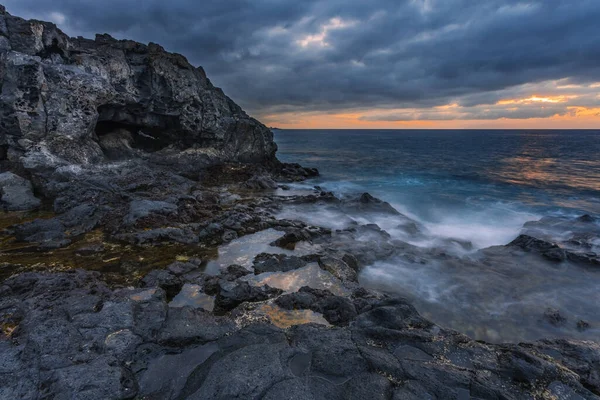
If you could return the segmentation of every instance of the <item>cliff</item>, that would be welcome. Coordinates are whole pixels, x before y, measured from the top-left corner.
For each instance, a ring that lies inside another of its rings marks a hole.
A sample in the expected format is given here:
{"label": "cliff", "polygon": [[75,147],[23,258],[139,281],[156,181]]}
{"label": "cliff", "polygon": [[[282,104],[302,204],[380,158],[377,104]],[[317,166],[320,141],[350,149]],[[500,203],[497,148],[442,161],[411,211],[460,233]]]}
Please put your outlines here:
{"label": "cliff", "polygon": [[275,159],[276,146],[270,130],[247,114],[218,88],[212,85],[202,68],[193,66],[181,55],[167,52],[161,46],[151,43],[147,45],[128,40],[117,40],[107,35],[97,35],[95,40],[68,37],[52,23],[13,17],[0,5],[0,159],[5,169],[46,170],[69,164],[91,165],[113,160],[141,158],[156,164],[173,166],[182,171],[194,171],[207,166],[229,162],[267,162]]}

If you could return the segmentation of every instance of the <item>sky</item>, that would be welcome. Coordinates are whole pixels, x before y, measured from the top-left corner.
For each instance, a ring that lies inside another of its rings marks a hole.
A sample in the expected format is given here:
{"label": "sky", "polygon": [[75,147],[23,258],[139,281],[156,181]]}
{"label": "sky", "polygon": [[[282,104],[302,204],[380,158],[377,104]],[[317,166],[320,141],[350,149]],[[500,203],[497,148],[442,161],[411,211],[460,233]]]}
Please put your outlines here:
{"label": "sky", "polygon": [[108,33],[117,38],[159,43],[168,50],[184,54],[193,64],[203,66],[212,82],[220,87],[249,113],[267,125],[285,128],[600,128],[600,0],[546,0],[524,1],[497,0],[83,0],[3,0],[7,10],[13,15],[52,21],[71,36],[94,37],[95,33]]}

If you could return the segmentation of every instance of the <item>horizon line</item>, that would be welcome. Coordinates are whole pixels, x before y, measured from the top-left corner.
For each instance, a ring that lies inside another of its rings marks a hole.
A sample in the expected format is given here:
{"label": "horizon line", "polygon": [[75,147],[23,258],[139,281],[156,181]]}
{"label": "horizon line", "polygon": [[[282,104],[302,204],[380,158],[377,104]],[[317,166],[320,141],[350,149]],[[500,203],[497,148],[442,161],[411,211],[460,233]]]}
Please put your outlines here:
{"label": "horizon line", "polygon": [[288,128],[266,127],[271,130],[290,130],[288,131],[297,130],[363,130],[367,131],[372,130],[380,130],[399,131],[403,130],[408,131],[441,131],[445,130],[450,131],[463,131],[467,130],[478,131],[518,131],[522,130],[539,131],[600,131],[600,128]]}

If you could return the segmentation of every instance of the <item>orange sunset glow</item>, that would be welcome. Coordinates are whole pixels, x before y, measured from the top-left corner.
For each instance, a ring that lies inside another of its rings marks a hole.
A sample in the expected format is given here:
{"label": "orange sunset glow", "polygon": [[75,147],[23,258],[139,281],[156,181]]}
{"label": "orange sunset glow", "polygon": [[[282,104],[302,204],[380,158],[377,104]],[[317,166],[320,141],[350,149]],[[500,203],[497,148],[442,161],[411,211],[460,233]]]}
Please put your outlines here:
{"label": "orange sunset glow", "polygon": [[[600,129],[600,82],[585,86],[564,84],[559,81],[542,84],[544,89],[551,89],[546,93],[542,92],[527,94],[517,97],[508,97],[498,100],[493,104],[465,107],[456,102],[429,108],[377,108],[322,112],[286,112],[261,115],[260,119],[270,126],[286,129],[517,129],[521,128],[532,129]],[[532,117],[526,116],[518,116],[519,112],[530,113]],[[547,114],[542,117],[536,116],[536,112]]]}
{"label": "orange sunset glow", "polygon": [[454,120],[436,121],[424,120],[402,121],[364,121],[359,118],[369,112],[359,113],[337,113],[333,114],[311,113],[291,113],[265,116],[261,118],[267,125],[285,129],[472,129],[480,128],[495,129],[517,129],[521,128],[534,129],[600,129],[600,108],[568,107],[569,113],[565,115],[556,115],[546,118],[512,119],[505,118],[494,120]]}

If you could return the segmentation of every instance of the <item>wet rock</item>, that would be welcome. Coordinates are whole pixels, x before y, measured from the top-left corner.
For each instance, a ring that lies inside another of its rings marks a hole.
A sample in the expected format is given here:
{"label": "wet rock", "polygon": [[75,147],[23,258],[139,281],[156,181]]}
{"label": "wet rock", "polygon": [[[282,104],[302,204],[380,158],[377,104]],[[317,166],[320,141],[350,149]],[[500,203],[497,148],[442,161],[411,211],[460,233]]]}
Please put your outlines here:
{"label": "wet rock", "polygon": [[221,283],[222,279],[218,276],[205,276],[201,278],[202,282],[203,291],[208,295],[215,296],[220,292],[221,288]]}
{"label": "wet rock", "polygon": [[141,337],[135,334],[130,329],[124,329],[109,334],[106,338],[104,342],[105,351],[113,355],[118,358],[125,360],[130,359],[133,355],[137,346],[141,344],[143,341]]}
{"label": "wet rock", "polygon": [[308,262],[304,259],[300,257],[281,254],[275,254],[261,253],[255,257],[253,263],[254,273],[259,274],[269,272],[286,272],[304,267]]}
{"label": "wet rock", "polygon": [[549,260],[556,262],[561,262],[567,260],[575,263],[594,266],[600,265],[600,259],[596,253],[592,252],[588,252],[586,253],[571,251],[564,249],[553,243],[551,243],[526,235],[521,235],[506,246],[516,246],[528,252],[535,252],[540,254]]}
{"label": "wet rock", "polygon": [[563,326],[567,323],[567,318],[562,315],[559,310],[551,308],[548,308],[544,313],[544,319],[551,324],[555,326]]}
{"label": "wet rock", "polygon": [[280,163],[280,166],[278,170],[278,174],[281,180],[290,181],[298,181],[314,177],[319,176],[319,171],[315,168],[309,168],[303,167],[299,164],[295,163]]}
{"label": "wet rock", "polygon": [[[286,347],[285,343],[258,343],[233,350],[225,355],[212,365],[205,375],[198,390],[189,394],[189,399],[238,398],[261,398],[266,391],[277,383],[291,376],[280,360],[280,354]],[[236,379],[226,379],[230,376]]]}
{"label": "wet rock", "polygon": [[91,204],[81,204],[71,209],[58,217],[58,218],[68,230],[68,235],[71,237],[75,237],[91,231],[99,225],[107,211],[107,208],[101,208]]}
{"label": "wet rock", "polygon": [[360,270],[360,264],[357,258],[353,255],[349,253],[343,253],[342,258],[341,256],[342,261],[343,261],[356,272],[358,273]]}
{"label": "wet rock", "polygon": [[558,245],[541,240],[527,235],[519,235],[516,239],[509,243],[508,246],[518,247],[524,250],[529,251],[533,251],[541,253],[551,250],[558,249],[559,247]]}
{"label": "wet rock", "polygon": [[258,190],[277,189],[278,185],[270,176],[254,176],[246,181],[243,186],[245,189],[252,190]]}
{"label": "wet rock", "polygon": [[228,281],[234,281],[244,276],[248,275],[253,272],[247,269],[247,268],[240,265],[233,265],[229,266],[219,274],[219,278]]}
{"label": "wet rock", "polygon": [[156,287],[164,290],[168,298],[172,298],[178,294],[183,286],[183,281],[177,276],[168,270],[153,270],[144,277],[140,282],[140,286],[148,288]]}
{"label": "wet rock", "polygon": [[336,258],[330,257],[320,257],[318,263],[320,268],[330,273],[334,276],[339,279],[343,282],[357,282],[357,275],[356,270],[350,267],[347,263],[342,260]]}
{"label": "wet rock", "polygon": [[224,229],[222,225],[218,223],[212,223],[207,226],[207,227],[200,231],[199,235],[198,235],[201,240],[206,240],[210,238],[213,238],[218,236],[220,240],[222,240],[222,236],[224,232]]}
{"label": "wet rock", "polygon": [[306,241],[311,239],[311,234],[305,230],[296,230],[286,233],[284,236],[278,239],[271,243],[272,246],[280,247],[285,249],[294,250],[297,243],[302,241]]}
{"label": "wet rock", "polygon": [[227,243],[238,238],[238,236],[237,232],[230,230],[226,230],[223,234],[221,240],[222,238],[222,243]]}
{"label": "wet rock", "polygon": [[5,172],[0,174],[0,202],[3,208],[8,211],[19,211],[35,209],[41,205],[41,201],[34,196],[31,183],[27,180],[10,172]]}
{"label": "wet rock", "polygon": [[139,200],[131,201],[129,212],[123,221],[127,224],[135,224],[140,219],[146,218],[152,214],[168,215],[177,212],[177,205],[163,201]]}
{"label": "wet rock", "polygon": [[255,302],[267,300],[281,294],[282,290],[269,287],[268,285],[258,287],[250,285],[248,282],[243,281],[235,284],[233,283],[226,285],[221,284],[220,289],[215,299],[215,313],[221,315],[233,309],[244,302]]}
{"label": "wet rock", "polygon": [[380,298],[364,289],[356,289],[351,296],[354,305],[359,299],[366,305],[354,313],[343,297],[334,296],[328,291],[303,288],[298,293],[281,296],[275,301],[281,303],[287,298],[298,308],[317,308],[340,326],[330,327],[314,324],[294,326],[284,331],[265,323],[253,323],[240,330],[228,317],[217,317],[200,309],[167,307],[163,291],[159,289],[119,289],[113,291],[97,280],[98,274],[77,272],[68,274],[24,274],[8,279],[2,287],[1,316],[9,310],[20,315],[15,321],[19,326],[10,341],[0,340],[0,373],[3,379],[0,394],[6,396],[65,398],[226,398],[415,398],[530,398],[536,393],[549,393],[557,397],[595,399],[600,391],[600,382],[597,371],[600,360],[600,348],[594,343],[558,340],[519,345],[493,345],[473,341],[463,335],[440,328],[421,317],[413,306],[403,299]]}
{"label": "wet rock", "polygon": [[543,252],[543,256],[549,260],[557,262],[561,262],[566,260],[568,257],[567,253],[565,250],[558,248],[552,248]]}
{"label": "wet rock", "polygon": [[407,222],[401,224],[397,226],[397,229],[400,229],[406,233],[413,236],[417,235],[421,233],[419,228],[417,224],[416,223],[411,221],[407,221]]}
{"label": "wet rock", "polygon": [[196,309],[188,307],[181,307],[179,308],[169,308],[167,316],[162,328],[158,334],[158,341],[169,346],[181,346],[198,343],[205,343],[213,341],[231,332],[236,328],[233,322],[225,318],[217,317],[201,309]]}
{"label": "wet rock", "polygon": [[333,325],[342,326],[346,325],[357,316],[356,309],[352,301],[345,297],[337,296],[326,290],[315,289],[308,287],[302,287],[298,292],[284,295],[276,299],[275,302],[279,307],[289,310],[298,309],[309,309],[315,312],[321,313],[326,320]]}
{"label": "wet rock", "polygon": [[189,273],[199,269],[202,262],[202,260],[198,259],[191,259],[186,262],[177,261],[169,265],[167,268],[170,272],[177,276],[182,276]]}
{"label": "wet rock", "polygon": [[191,377],[197,367],[203,364],[207,359],[218,351],[218,346],[212,342],[205,345],[194,346],[179,353],[171,354],[162,354],[150,361],[145,369],[141,374],[139,381],[140,391],[141,398],[158,399],[173,399],[180,398],[187,381],[188,377]]}
{"label": "wet rock", "polygon": [[540,254],[551,261],[560,262],[567,259],[567,253],[556,244],[547,242],[527,235],[520,235],[506,246],[518,247],[527,252],[535,252]]}
{"label": "wet rock", "polygon": [[402,215],[388,203],[374,197],[368,193],[364,193],[356,198],[348,199],[342,203],[342,209],[348,212],[371,213],[378,213],[394,215]]}
{"label": "wet rock", "polygon": [[581,264],[585,264],[593,266],[600,266],[600,258],[597,253],[591,252],[586,253],[582,253],[566,252],[566,258],[570,261]]}
{"label": "wet rock", "polygon": [[63,247],[70,244],[73,239],[96,228],[104,216],[105,211],[97,207],[90,204],[82,204],[57,217],[46,219],[37,219],[33,221],[17,225],[11,228],[17,240],[22,241],[39,244],[42,249],[53,249]]}
{"label": "wet rock", "polygon": [[[314,239],[325,237],[331,235],[331,230],[325,228],[310,226],[302,226],[302,228],[293,228],[288,230],[285,235],[271,243],[270,245],[290,250],[294,250],[297,243],[306,241],[310,242]],[[283,222],[279,221],[280,226]]]}
{"label": "wet rock", "polygon": [[134,244],[139,245],[164,243],[165,242],[188,244],[196,243],[198,242],[198,238],[191,229],[168,227],[141,231],[129,234],[121,234],[115,235],[115,238]]}
{"label": "wet rock", "polygon": [[76,254],[82,256],[88,256],[100,253],[104,251],[105,247],[103,243],[93,243],[95,244],[91,244],[83,246],[76,250]]}
{"label": "wet rock", "polygon": [[352,301],[344,297],[338,296],[326,296],[312,305],[311,310],[323,314],[323,316],[330,324],[338,326],[347,326],[357,315],[356,309]]}
{"label": "wet rock", "polygon": [[586,214],[577,218],[577,221],[585,223],[592,223],[596,222],[596,218],[593,217],[587,214]]}
{"label": "wet rock", "polygon": [[580,331],[584,331],[590,328],[590,324],[586,321],[584,320],[579,320],[576,325],[578,330]]}
{"label": "wet rock", "polygon": [[51,218],[49,219],[39,219],[16,226],[13,228],[14,234],[17,240],[33,243],[38,243],[43,248],[58,248],[70,244],[71,242],[66,236],[64,224],[57,218]]}

